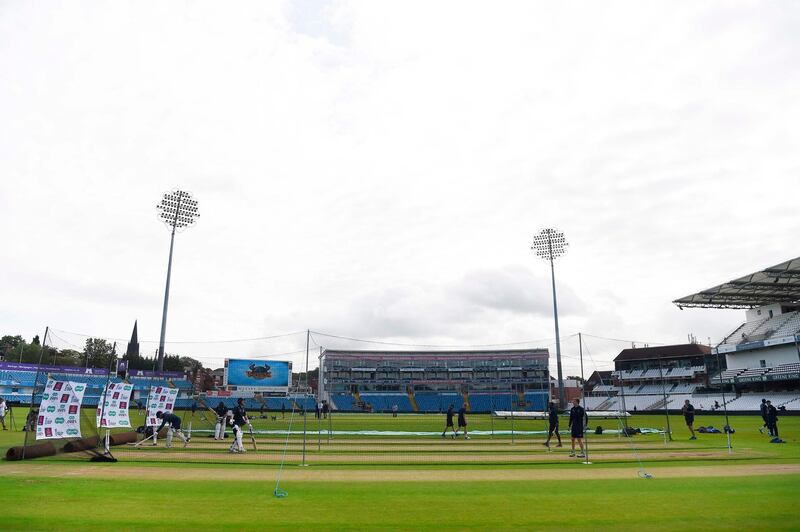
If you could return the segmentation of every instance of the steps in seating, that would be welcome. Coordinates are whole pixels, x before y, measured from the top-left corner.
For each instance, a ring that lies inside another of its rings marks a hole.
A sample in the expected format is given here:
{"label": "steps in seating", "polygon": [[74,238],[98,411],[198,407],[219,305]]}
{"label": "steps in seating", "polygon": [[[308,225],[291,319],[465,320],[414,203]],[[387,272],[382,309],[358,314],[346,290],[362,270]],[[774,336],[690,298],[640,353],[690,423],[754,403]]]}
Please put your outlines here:
{"label": "steps in seating", "polygon": [[412,407],[412,411],[415,412],[419,412],[419,408],[415,399],[413,391],[409,390],[407,393],[409,401]]}

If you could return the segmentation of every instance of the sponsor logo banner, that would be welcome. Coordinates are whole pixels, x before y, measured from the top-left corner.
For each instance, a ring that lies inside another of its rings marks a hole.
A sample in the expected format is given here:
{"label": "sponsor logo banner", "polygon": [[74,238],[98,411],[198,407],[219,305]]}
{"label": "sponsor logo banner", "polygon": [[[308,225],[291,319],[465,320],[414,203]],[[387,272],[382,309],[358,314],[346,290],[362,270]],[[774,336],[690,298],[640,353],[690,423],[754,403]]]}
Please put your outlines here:
{"label": "sponsor logo banner", "polygon": [[84,368],[69,366],[41,365],[10,362],[0,362],[0,370],[9,371],[20,371],[37,372],[37,368],[42,373],[76,374],[79,375],[108,375],[108,369],[88,368]]}
{"label": "sponsor logo banner", "polygon": [[133,386],[123,382],[116,383],[108,383],[101,395],[96,414],[96,423],[98,428],[114,428],[121,427],[130,428],[130,423],[128,406],[130,402],[130,397],[133,390]]}
{"label": "sponsor logo banner", "polygon": [[172,412],[176,401],[179,390],[178,388],[170,388],[160,386],[151,388],[147,403],[146,426],[156,426],[161,423],[155,415],[159,411],[165,413]]}
{"label": "sponsor logo banner", "polygon": [[85,384],[48,379],[42,396],[36,430],[36,439],[50,439],[80,437],[80,418],[79,413],[85,390]]}

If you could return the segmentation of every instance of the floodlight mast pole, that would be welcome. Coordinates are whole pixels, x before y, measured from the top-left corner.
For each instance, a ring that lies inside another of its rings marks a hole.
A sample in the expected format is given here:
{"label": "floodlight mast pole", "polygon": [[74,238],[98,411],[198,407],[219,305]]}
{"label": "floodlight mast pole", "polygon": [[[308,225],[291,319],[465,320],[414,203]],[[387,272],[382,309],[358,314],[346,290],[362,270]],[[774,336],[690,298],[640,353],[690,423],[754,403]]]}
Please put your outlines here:
{"label": "floodlight mast pole", "polygon": [[[553,229],[548,228],[541,231],[534,237],[534,244],[532,247],[536,252],[539,257],[549,261],[551,268],[551,279],[553,302],[553,308],[556,342],[556,353],[557,371],[559,395],[559,407],[563,409],[566,405],[566,401],[563,377],[563,373],[561,357],[560,334],[559,328],[557,298],[554,271],[554,259],[564,254],[568,244],[564,238],[563,234]],[[557,242],[553,241],[553,236],[557,237]]]}
{"label": "floodlight mast pole", "polygon": [[158,371],[163,371],[164,348],[168,306],[171,275],[171,270],[173,254],[175,233],[177,214],[177,210],[173,219],[171,233],[168,267],[163,305],[161,329],[157,360],[158,366]]}
{"label": "floodlight mast pole", "polygon": [[556,289],[554,277],[554,265],[551,235],[548,232],[548,244],[549,258],[551,269],[551,278],[553,301],[553,306],[556,342],[557,374],[559,389],[559,403],[561,409],[565,408],[566,404],[565,392],[563,380],[563,376],[561,356],[560,337]]}
{"label": "floodlight mast pole", "polygon": [[163,371],[164,352],[167,315],[168,307],[175,233],[178,228],[183,228],[193,225],[199,215],[197,211],[197,201],[193,199],[191,193],[180,190],[175,190],[164,194],[161,203],[156,207],[161,211],[159,217],[171,230],[170,247],[161,325],[159,346],[157,356],[157,365],[158,371]]}

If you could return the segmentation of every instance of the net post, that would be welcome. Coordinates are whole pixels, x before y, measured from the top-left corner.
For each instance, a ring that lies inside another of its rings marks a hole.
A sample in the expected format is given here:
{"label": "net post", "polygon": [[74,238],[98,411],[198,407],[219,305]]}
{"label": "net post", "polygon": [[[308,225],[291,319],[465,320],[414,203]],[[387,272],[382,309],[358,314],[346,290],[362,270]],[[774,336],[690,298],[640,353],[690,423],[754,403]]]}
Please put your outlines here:
{"label": "net post", "polygon": [[490,417],[491,431],[490,439],[494,439],[494,411],[495,411],[493,398],[495,393],[491,393],[490,396],[490,414],[489,412]]}
{"label": "net post", "polygon": [[511,444],[515,444],[515,426],[514,417],[515,403],[516,403],[513,391],[513,388],[510,393],[511,395]]}
{"label": "net post", "polygon": [[37,366],[37,370],[31,393],[31,399],[29,407],[29,411],[26,417],[24,429],[26,427],[22,453],[22,460],[25,460],[26,452],[28,444],[29,433],[35,430],[38,423],[38,419],[33,422],[29,423],[34,406],[36,389],[38,385],[43,355],[49,332],[49,326],[46,326],[46,330],[40,345],[41,346],[39,360]]}
{"label": "net post", "polygon": [[328,424],[327,439],[327,443],[330,444],[330,441],[332,437],[332,425],[333,409],[329,409],[328,416]]}
{"label": "net post", "polygon": [[585,401],[585,388],[584,371],[583,358],[582,335],[579,331],[578,335],[581,377],[581,399],[586,417],[584,429],[584,435],[583,439],[585,460],[582,463],[586,465],[590,465],[593,463],[589,460],[588,429],[589,420],[588,415],[588,408]]}

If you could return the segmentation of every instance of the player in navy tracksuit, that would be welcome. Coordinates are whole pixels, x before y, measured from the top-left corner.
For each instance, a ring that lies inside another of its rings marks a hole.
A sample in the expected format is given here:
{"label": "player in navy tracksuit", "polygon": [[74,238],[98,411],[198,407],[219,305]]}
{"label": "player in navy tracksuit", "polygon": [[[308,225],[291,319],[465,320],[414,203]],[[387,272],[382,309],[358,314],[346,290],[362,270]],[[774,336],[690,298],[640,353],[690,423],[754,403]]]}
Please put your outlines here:
{"label": "player in navy tracksuit", "polygon": [[217,416],[217,422],[216,420],[214,439],[216,440],[220,440],[224,439],[225,435],[226,418],[228,410],[224,403],[225,402],[220,401],[218,405],[213,409]]}
{"label": "player in navy tracksuit", "polygon": [[184,443],[184,447],[188,446],[189,440],[181,431],[181,421],[180,417],[172,413],[163,413],[162,411],[158,411],[155,416],[161,420],[161,424],[155,432],[156,434],[162,430],[166,425],[168,428],[166,443],[166,447],[170,448],[172,445],[173,434],[176,434]]}
{"label": "player in navy tracksuit", "polygon": [[686,399],[684,405],[682,408],[682,412],[684,416],[686,424],[691,434],[690,440],[696,440],[697,438],[695,432],[693,428],[695,409],[688,399]]}
{"label": "player in navy tracksuit", "polygon": [[760,407],[760,413],[763,421],[763,425],[758,429],[763,435],[763,429],[766,427],[769,431],[769,435],[772,436],[772,432],[768,422],[768,408],[766,399],[762,399]]}
{"label": "player in navy tracksuit", "polygon": [[[465,405],[462,405],[458,412],[458,428],[459,430],[463,428],[465,439],[470,439],[468,434],[467,423],[465,415],[466,413],[466,409]],[[458,433],[456,430],[456,436]]]}
{"label": "player in navy tracksuit", "polygon": [[558,441],[557,447],[562,447],[562,444],[559,431],[559,422],[557,404],[554,400],[549,403],[548,419],[549,421],[549,428],[548,437],[544,445],[548,447],[550,446],[550,441],[554,433]]}
{"label": "player in navy tracksuit", "polygon": [[449,427],[453,432],[452,436],[454,439],[457,434],[455,430],[453,422],[454,412],[454,406],[455,405],[451,404],[448,409],[446,413],[446,426],[442,434],[443,439],[444,438]]}
{"label": "player in navy tracksuit", "polygon": [[232,422],[234,433],[234,440],[231,445],[229,451],[233,453],[237,452],[242,453],[246,453],[242,442],[243,428],[246,423],[252,431],[252,426],[249,421],[244,405],[244,399],[240,398],[232,411]]}
{"label": "player in navy tracksuit", "polygon": [[767,407],[767,421],[768,427],[770,431],[770,435],[776,438],[779,438],[777,423],[778,418],[777,414],[778,412],[776,408],[772,404],[770,400],[766,401]]}
{"label": "player in navy tracksuit", "polygon": [[576,439],[580,447],[580,452],[577,457],[581,458],[585,457],[583,440],[585,428],[588,423],[588,418],[584,408],[580,406],[580,399],[577,398],[573,400],[573,406],[570,411],[570,415],[569,426],[571,430],[571,449],[570,456],[576,456],[575,452]]}

